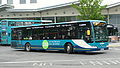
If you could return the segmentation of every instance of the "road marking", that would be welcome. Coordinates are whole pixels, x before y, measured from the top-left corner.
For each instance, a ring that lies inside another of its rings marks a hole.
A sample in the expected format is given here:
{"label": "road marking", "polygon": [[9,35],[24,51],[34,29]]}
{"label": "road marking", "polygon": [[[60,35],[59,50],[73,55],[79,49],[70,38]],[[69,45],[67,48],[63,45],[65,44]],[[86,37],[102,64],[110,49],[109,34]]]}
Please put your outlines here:
{"label": "road marking", "polygon": [[[120,64],[120,58],[108,58],[104,59],[86,59],[72,60],[51,60],[37,61],[22,61],[8,62],[0,62],[0,64],[16,64],[29,63],[33,63],[33,66],[39,66],[37,65],[41,66],[42,64],[42,66],[46,65],[53,66],[53,63],[60,62],[60,63],[64,62],[68,62],[72,61],[77,63],[77,62],[82,65],[89,64],[87,63],[94,65],[101,65],[108,64],[106,65],[115,64]],[[87,62],[82,62],[85,61]],[[45,63],[47,64],[44,64]]]}
{"label": "road marking", "polygon": [[105,61],[101,61],[103,62],[109,65],[111,64]]}
{"label": "road marking", "polygon": [[97,61],[96,62],[97,64],[102,65],[103,65],[101,62]]}
{"label": "road marking", "polygon": [[53,67],[53,63],[49,63],[51,67],[52,65]]}
{"label": "road marking", "polygon": [[49,60],[45,61],[21,61],[9,62],[0,62],[1,63],[9,63],[7,64],[12,63],[29,63],[42,62],[61,62],[65,61],[63,62],[68,61],[77,61],[75,60]]}
{"label": "road marking", "polygon": [[53,66],[53,64],[52,63],[48,63],[42,62],[44,63],[33,63],[33,66]]}
{"label": "road marking", "polygon": [[37,63],[33,63],[33,66],[43,66]]}
{"label": "road marking", "polygon": [[89,61],[92,65],[96,65],[93,61]]}
{"label": "road marking", "polygon": [[110,60],[109,62],[113,63],[114,64],[118,64],[115,62]]}
{"label": "road marking", "polygon": [[21,61],[17,62],[0,62],[1,63],[6,63],[10,64],[17,63],[29,63],[40,62],[45,62],[43,61]]}
{"label": "road marking", "polygon": [[120,61],[116,60],[115,61],[115,62],[120,63]]}
{"label": "road marking", "polygon": [[83,65],[84,65],[84,63],[80,61],[80,64]]}

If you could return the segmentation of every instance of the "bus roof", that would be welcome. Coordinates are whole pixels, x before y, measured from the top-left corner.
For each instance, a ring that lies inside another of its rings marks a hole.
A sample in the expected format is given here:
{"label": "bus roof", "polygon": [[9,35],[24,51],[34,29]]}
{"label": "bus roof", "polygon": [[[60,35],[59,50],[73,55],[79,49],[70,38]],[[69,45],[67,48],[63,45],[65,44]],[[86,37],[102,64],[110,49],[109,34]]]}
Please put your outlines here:
{"label": "bus roof", "polygon": [[75,21],[65,22],[54,23],[44,24],[35,24],[23,26],[13,26],[10,28],[18,28],[27,27],[38,26],[51,25],[63,24],[67,24],[80,22],[102,22],[106,23],[106,21],[98,20],[83,20],[79,21]]}
{"label": "bus roof", "polygon": [[102,22],[106,23],[106,21],[98,20],[81,20],[79,21],[72,21],[75,22]]}
{"label": "bus roof", "polygon": [[17,22],[52,22],[52,20],[1,20],[1,22],[4,21]]}

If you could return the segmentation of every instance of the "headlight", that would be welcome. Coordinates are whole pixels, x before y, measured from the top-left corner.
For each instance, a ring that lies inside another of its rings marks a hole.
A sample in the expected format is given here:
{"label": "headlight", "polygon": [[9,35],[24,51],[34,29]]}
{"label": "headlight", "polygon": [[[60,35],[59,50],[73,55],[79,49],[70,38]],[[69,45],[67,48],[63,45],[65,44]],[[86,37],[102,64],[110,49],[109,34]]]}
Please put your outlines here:
{"label": "headlight", "polygon": [[98,48],[95,46],[90,46],[93,48]]}

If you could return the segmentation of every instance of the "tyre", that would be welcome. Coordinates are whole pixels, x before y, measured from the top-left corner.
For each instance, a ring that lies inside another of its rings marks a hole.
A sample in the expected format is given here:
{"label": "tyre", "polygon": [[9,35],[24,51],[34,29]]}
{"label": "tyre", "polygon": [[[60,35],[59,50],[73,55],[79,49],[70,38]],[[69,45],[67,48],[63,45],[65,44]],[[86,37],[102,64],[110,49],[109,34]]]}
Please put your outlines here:
{"label": "tyre", "polygon": [[67,43],[65,47],[65,49],[66,53],[70,54],[73,53],[73,48],[72,44],[68,43]]}
{"label": "tyre", "polygon": [[25,50],[29,52],[31,51],[31,46],[28,42],[25,46]]}

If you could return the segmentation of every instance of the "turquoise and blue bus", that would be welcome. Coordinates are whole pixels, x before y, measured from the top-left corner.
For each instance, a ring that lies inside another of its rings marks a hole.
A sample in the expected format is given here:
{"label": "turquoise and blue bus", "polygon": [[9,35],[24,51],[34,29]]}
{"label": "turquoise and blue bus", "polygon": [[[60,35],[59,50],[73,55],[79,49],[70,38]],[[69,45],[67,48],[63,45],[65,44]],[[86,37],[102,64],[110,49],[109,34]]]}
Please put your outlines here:
{"label": "turquoise and blue bus", "polygon": [[24,26],[16,26],[12,27],[12,36],[11,47],[14,48],[19,49],[23,49],[27,51],[36,50],[63,50],[67,53],[73,53],[75,51],[93,51],[108,50],[108,35],[106,25],[108,24],[104,21],[96,20],[84,20],[82,21],[78,21],[64,22],[56,23],[44,24],[40,24]]}
{"label": "turquoise and blue bus", "polygon": [[10,45],[11,43],[11,26],[22,26],[36,24],[46,23],[50,23],[53,21],[49,20],[1,20],[0,23],[0,45]]}

